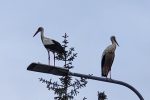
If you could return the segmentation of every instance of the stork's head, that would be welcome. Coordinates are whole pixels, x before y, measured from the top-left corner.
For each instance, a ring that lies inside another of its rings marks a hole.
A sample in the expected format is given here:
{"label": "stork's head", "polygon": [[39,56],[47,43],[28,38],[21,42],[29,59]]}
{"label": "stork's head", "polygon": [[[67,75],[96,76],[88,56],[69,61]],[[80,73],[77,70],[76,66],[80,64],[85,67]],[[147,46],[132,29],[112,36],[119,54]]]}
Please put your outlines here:
{"label": "stork's head", "polygon": [[119,45],[116,40],[115,36],[111,36],[111,38],[110,38],[113,44],[114,43],[116,43],[119,47]]}
{"label": "stork's head", "polygon": [[34,33],[33,37],[38,33],[44,31],[44,28],[43,27],[39,27],[35,34]]}

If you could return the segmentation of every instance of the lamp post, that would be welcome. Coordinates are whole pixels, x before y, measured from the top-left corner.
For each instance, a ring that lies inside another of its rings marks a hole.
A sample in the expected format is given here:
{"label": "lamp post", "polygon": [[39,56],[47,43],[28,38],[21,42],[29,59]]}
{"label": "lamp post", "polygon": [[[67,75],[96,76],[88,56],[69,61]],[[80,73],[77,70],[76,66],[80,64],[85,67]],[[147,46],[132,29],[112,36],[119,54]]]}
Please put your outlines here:
{"label": "lamp post", "polygon": [[64,76],[68,75],[73,76],[80,77],[84,78],[89,79],[100,81],[112,83],[122,85],[130,89],[138,96],[140,100],[144,100],[144,99],[140,93],[132,86],[127,83],[120,81],[112,79],[107,78],[103,78],[91,75],[87,75],[78,73],[70,72],[68,69],[60,67],[47,65],[38,63],[32,63],[28,66],[27,70],[32,71],[44,73],[51,74],[59,76]]}

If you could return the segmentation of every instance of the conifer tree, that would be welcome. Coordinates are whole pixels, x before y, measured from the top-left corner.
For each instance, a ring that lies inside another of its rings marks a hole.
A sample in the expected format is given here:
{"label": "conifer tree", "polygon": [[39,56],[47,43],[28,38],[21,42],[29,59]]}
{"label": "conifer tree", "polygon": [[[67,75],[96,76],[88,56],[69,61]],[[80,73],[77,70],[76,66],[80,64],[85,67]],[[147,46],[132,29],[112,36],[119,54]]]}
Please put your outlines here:
{"label": "conifer tree", "polygon": [[104,92],[98,92],[98,100],[106,100],[107,98],[107,97]]}
{"label": "conifer tree", "polygon": [[[46,84],[48,89],[48,90],[53,91],[55,95],[54,100],[73,100],[75,95],[76,97],[79,93],[79,89],[84,88],[82,87],[86,87],[87,81],[85,78],[73,78],[72,76],[66,75],[68,76],[63,76],[59,78],[59,82],[57,81],[52,81],[52,79],[48,80],[42,79],[44,78],[39,78],[39,79],[41,82]],[[62,43],[64,44],[62,45],[65,50],[65,56],[63,57],[59,55],[56,56],[56,60],[60,60],[65,62],[64,66],[63,67],[68,69],[69,70],[70,70],[74,68],[73,63],[73,62],[77,56],[77,53],[75,53],[75,49],[76,48],[72,47],[69,48],[68,44],[69,44],[68,40],[67,40],[69,36],[65,33],[64,36],[62,36],[64,39]],[[85,100],[85,97],[82,99]]]}

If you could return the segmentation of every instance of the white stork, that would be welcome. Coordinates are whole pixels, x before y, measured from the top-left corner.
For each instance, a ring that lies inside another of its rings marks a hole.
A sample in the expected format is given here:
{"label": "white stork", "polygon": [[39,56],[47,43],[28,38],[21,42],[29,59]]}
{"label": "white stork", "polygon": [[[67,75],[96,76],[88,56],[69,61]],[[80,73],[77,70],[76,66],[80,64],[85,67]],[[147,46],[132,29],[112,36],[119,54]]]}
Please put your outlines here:
{"label": "white stork", "polygon": [[57,53],[61,55],[65,55],[65,51],[63,47],[62,47],[60,43],[52,39],[48,38],[44,36],[44,28],[43,27],[39,27],[35,34],[34,33],[33,38],[37,33],[41,32],[41,39],[44,46],[47,50],[48,54],[48,61],[50,66],[50,50],[54,55],[54,67],[55,65],[55,53]]}
{"label": "white stork", "polygon": [[113,63],[115,55],[116,46],[118,45],[119,46],[116,40],[115,36],[111,36],[110,41],[111,39],[112,44],[110,45],[103,51],[101,63],[101,70],[102,74],[101,72],[102,76],[107,77],[109,72],[110,72],[110,79],[111,77],[111,67]]}

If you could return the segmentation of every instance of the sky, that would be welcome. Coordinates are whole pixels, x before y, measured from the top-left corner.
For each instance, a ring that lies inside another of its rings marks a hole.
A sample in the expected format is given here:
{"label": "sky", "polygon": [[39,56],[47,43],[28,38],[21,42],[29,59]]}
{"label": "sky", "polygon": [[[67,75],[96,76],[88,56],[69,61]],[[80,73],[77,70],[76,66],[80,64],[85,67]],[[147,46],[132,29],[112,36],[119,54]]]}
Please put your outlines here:
{"label": "sky", "polygon": [[[33,38],[33,35],[38,27],[42,26],[45,30],[45,36],[52,38],[60,42],[63,40],[62,36],[66,32],[69,36],[70,47],[75,47],[78,56],[73,63],[75,67],[70,71],[85,74],[92,74],[95,76],[101,76],[101,56],[104,49],[111,44],[110,36],[115,35],[120,46],[116,48],[116,54],[112,69],[112,78],[118,80],[126,82],[133,86],[141,93],[145,100],[150,99],[149,91],[150,89],[149,85],[150,83],[149,78],[150,62],[149,64],[150,54],[150,27],[150,0],[78,0],[6,0],[0,0],[0,33],[1,37],[0,42],[1,46],[0,53],[0,74],[1,78],[0,93],[1,94],[0,99],[5,100],[53,100],[53,92],[47,90],[46,85],[39,82],[38,78],[44,78],[48,80],[51,78],[58,81],[59,77],[52,75],[28,71],[25,69],[33,62],[40,62],[44,64],[48,64],[46,50],[43,45],[40,38],[40,34]],[[83,97],[87,97],[87,100],[97,100],[97,91],[103,92],[104,90],[108,100],[138,100],[138,97],[132,91],[125,87],[119,85],[91,80],[88,80],[87,87],[80,90],[80,94],[74,98],[77,100],[82,100]],[[56,65],[62,66],[61,62],[56,62]]]}

